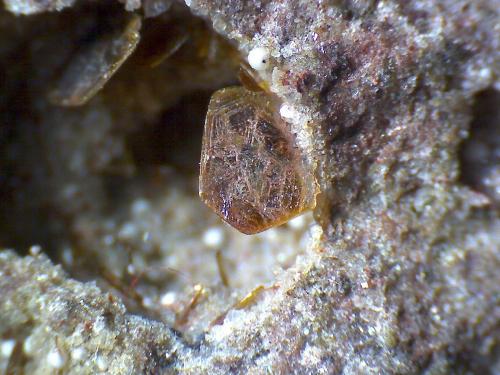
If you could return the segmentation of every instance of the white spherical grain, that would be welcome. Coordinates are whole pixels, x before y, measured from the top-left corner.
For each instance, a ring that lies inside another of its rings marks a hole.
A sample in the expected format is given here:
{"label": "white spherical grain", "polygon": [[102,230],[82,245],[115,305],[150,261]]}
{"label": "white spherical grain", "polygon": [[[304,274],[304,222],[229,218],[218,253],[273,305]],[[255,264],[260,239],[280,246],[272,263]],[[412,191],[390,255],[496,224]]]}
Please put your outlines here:
{"label": "white spherical grain", "polygon": [[64,366],[65,362],[65,358],[64,357],[57,349],[50,351],[47,355],[47,361],[50,366],[56,369],[60,369]]}
{"label": "white spherical grain", "polygon": [[248,62],[252,68],[258,71],[265,70],[269,65],[269,59],[270,55],[269,50],[263,47],[256,47],[249,52],[248,57]]}

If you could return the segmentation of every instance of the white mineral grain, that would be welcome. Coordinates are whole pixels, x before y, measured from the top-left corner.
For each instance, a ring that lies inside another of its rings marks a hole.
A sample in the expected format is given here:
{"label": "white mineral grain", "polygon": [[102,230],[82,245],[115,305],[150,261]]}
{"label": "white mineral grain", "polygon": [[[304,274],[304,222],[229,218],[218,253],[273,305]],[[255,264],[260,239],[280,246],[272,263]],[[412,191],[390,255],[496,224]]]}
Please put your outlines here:
{"label": "white mineral grain", "polygon": [[206,246],[212,248],[216,248],[220,247],[223,243],[225,238],[224,231],[221,227],[211,227],[206,230],[203,235],[203,241]]}
{"label": "white mineral grain", "polygon": [[107,358],[103,355],[97,355],[95,362],[97,367],[100,372],[104,372],[108,369],[109,365]]}
{"label": "white mineral grain", "polygon": [[30,255],[35,256],[39,255],[41,253],[42,249],[40,245],[32,245],[29,250],[30,254]]}
{"label": "white mineral grain", "polygon": [[5,358],[9,358],[11,355],[13,351],[16,344],[16,340],[12,339],[7,339],[5,340],[1,340],[0,343],[0,355]]}
{"label": "white mineral grain", "polygon": [[258,71],[266,70],[269,66],[270,53],[268,49],[264,47],[256,47],[249,52],[248,57],[248,62],[252,68]]}
{"label": "white mineral grain", "polygon": [[161,296],[160,303],[164,306],[169,306],[173,305],[176,302],[177,298],[177,294],[174,292],[170,291],[165,293]]}
{"label": "white mineral grain", "polygon": [[87,352],[85,348],[83,347],[75,347],[71,352],[71,358],[76,361],[80,361],[84,360],[87,356]]}
{"label": "white mineral grain", "polygon": [[57,349],[52,349],[47,355],[47,362],[49,366],[55,369],[59,369],[63,368],[66,362],[66,360],[63,354]]}

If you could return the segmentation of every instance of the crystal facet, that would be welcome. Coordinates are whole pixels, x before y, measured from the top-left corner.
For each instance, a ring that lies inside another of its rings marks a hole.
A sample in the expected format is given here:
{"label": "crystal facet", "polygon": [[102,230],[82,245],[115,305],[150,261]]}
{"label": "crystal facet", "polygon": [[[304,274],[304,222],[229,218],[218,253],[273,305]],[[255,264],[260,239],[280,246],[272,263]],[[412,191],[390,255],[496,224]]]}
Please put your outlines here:
{"label": "crystal facet", "polygon": [[294,146],[294,138],[284,121],[276,115],[275,104],[265,92],[253,92],[240,87],[221,89],[212,95],[206,119],[202,150],[199,192],[201,199],[225,221],[245,234],[253,234],[283,223],[314,206],[314,196],[311,191],[311,176],[301,158],[298,148]]}
{"label": "crystal facet", "polygon": [[88,102],[108,81],[136,48],[140,38],[139,31],[141,27],[141,17],[132,14],[126,21],[124,28],[113,32],[106,33],[87,45],[81,48],[66,67],[56,85],[50,93],[49,98],[52,103],[63,106],[79,106]]}

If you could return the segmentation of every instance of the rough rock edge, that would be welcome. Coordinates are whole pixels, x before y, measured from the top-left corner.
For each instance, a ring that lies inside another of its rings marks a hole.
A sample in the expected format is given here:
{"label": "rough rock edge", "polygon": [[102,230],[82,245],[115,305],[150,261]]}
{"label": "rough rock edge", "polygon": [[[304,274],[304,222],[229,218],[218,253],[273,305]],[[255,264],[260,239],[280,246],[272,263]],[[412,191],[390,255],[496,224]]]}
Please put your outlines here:
{"label": "rough rock edge", "polygon": [[111,373],[155,373],[166,370],[173,365],[176,351],[180,344],[176,334],[164,325],[146,320],[126,313],[123,304],[111,294],[102,292],[93,282],[81,283],[68,278],[60,266],[54,266],[43,254],[35,256],[19,257],[10,250],[0,252],[0,288],[2,295],[0,302],[0,336],[5,339],[14,338],[22,348],[22,354],[18,358],[25,363],[25,373],[37,374],[50,373],[55,370],[51,365],[48,357],[50,353],[58,352],[65,363],[60,369],[67,373],[96,373],[100,371]]}
{"label": "rough rock edge", "polygon": [[25,0],[21,1],[11,0],[4,0],[5,8],[9,11],[17,15],[29,15],[51,11],[60,11],[75,4],[75,0],[67,0],[45,1],[37,1]]}

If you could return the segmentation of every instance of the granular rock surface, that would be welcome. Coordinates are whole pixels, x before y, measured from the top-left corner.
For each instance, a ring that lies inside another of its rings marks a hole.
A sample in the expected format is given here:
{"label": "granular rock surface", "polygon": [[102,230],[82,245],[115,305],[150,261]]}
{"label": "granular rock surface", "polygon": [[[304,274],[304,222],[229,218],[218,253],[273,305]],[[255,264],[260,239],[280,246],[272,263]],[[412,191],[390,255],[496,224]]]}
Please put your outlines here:
{"label": "granular rock surface", "polygon": [[[497,0],[457,1],[333,1],[285,0],[223,1],[195,0],[157,6],[169,10],[143,22],[138,49],[95,97],[82,107],[69,109],[50,105],[46,94],[77,44],[86,41],[98,15],[124,12],[122,3],[81,4],[8,0],[0,18],[1,35],[0,146],[1,244],[15,249],[0,252],[0,368],[8,373],[148,373],[399,374],[500,374],[500,221],[499,217],[500,161],[500,4]],[[320,191],[313,217],[306,215],[251,238],[235,232],[202,206],[196,196],[196,171],[200,148],[193,140],[201,130],[210,92],[234,84],[238,62],[257,47],[269,51],[269,65],[257,73],[282,102],[280,113],[291,125],[300,152],[313,168]],[[187,37],[159,37],[148,24],[173,25]],[[143,66],[139,54],[170,56],[155,69]],[[141,3],[127,0],[126,9],[137,9]],[[175,152],[164,152],[163,141]],[[13,16],[40,12],[27,18]],[[177,51],[162,46],[181,45]],[[62,12],[49,12],[73,5]]]}

